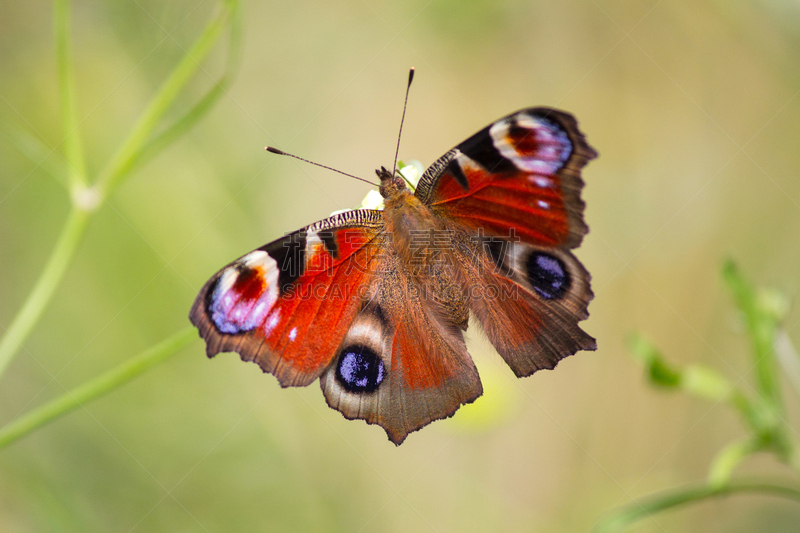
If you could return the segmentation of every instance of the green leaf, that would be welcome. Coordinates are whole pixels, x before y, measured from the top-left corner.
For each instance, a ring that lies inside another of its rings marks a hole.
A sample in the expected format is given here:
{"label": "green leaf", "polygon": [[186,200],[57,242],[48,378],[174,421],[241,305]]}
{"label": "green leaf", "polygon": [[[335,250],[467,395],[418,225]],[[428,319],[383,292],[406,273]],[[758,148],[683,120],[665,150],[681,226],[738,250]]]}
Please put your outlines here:
{"label": "green leaf", "polygon": [[636,332],[629,337],[628,342],[628,347],[632,354],[643,363],[650,380],[655,385],[667,388],[676,388],[680,385],[681,379],[681,373],[669,365],[661,353],[652,342],[640,333]]}
{"label": "green leaf", "polygon": [[734,390],[734,387],[729,380],[720,374],[716,370],[700,365],[688,365],[681,374],[681,380],[680,384],[681,388],[692,395],[708,399],[714,401],[726,400]]}
{"label": "green leaf", "polygon": [[776,337],[780,312],[777,308],[781,304],[775,304],[775,296],[759,298],[756,292],[749,283],[739,272],[735,264],[729,260],[724,263],[722,273],[723,279],[732,293],[737,306],[743,314],[752,346],[757,378],[757,389],[761,397],[777,411],[782,413],[782,404],[779,379],[776,370],[776,357],[774,351],[774,345]]}

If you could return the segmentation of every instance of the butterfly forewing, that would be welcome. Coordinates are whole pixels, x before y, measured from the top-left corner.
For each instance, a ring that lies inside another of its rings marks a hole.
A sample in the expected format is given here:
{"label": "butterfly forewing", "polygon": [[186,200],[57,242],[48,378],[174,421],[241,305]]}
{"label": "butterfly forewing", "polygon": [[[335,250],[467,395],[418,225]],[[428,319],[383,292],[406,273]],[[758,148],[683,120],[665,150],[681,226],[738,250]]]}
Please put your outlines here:
{"label": "butterfly forewing", "polygon": [[583,220],[583,203],[579,196],[583,184],[579,171],[597,154],[586,142],[572,115],[548,108],[531,108],[514,113],[488,126],[456,147],[431,166],[420,180],[416,195],[442,216],[490,235],[508,236],[511,227],[522,241],[535,245],[576,247],[588,230]]}
{"label": "butterfly forewing", "polygon": [[208,357],[224,351],[237,351],[244,360],[257,362],[265,372],[273,373],[283,386],[303,386],[313,382],[331,361],[341,340],[359,308],[362,290],[374,273],[374,258],[381,250],[375,239],[380,235],[381,215],[379,211],[357,210],[335,216],[288,235],[246,255],[225,267],[209,280],[200,292],[191,311],[190,318],[206,341]]}

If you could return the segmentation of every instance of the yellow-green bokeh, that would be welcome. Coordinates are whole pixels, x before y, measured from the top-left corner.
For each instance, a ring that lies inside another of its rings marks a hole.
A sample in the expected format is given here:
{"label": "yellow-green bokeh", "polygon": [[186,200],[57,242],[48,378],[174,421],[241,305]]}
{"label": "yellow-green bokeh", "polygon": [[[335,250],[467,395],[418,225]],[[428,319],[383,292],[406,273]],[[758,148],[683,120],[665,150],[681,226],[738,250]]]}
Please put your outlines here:
{"label": "yellow-green bokeh", "polygon": [[[608,510],[656,490],[703,479],[717,449],[744,434],[734,414],[723,407],[650,389],[624,347],[625,336],[635,328],[646,332],[675,363],[703,363],[745,386],[753,377],[748,347],[718,273],[723,259],[731,256],[754,282],[778,287],[797,301],[800,279],[800,6],[790,1],[579,1],[553,2],[421,0],[245,3],[242,63],[235,82],[211,113],[189,134],[130,177],[95,217],[53,301],[0,382],[0,425],[121,363],[186,326],[189,307],[203,282],[227,261],[335,210],[358,205],[368,189],[362,183],[262,151],[269,144],[367,178],[393,158],[408,67],[417,67],[399,157],[429,163],[490,121],[522,107],[545,104],[571,111],[600,156],[585,169],[586,218],[591,230],[577,254],[592,274],[595,297],[585,329],[598,339],[599,350],[567,358],[556,370],[517,381],[474,327],[466,342],[486,374],[487,394],[463,414],[413,434],[397,449],[380,428],[346,420],[326,405],[318,387],[282,390],[274,379],[229,353],[208,361],[200,341],[127,386],[0,451],[0,531],[588,531]],[[72,26],[78,113],[89,173],[96,174],[123,140],[153,94],[202,29],[216,6],[213,1],[74,2]],[[37,279],[70,206],[64,188],[0,136],[0,326],[6,328]],[[31,131],[57,152],[62,149],[50,2],[0,2],[0,114]],[[796,531],[800,508],[776,499],[737,497],[655,517],[635,531]],[[225,58],[222,46],[197,75],[175,116],[217,78]],[[784,469],[769,458],[745,463],[743,473],[782,473]],[[800,343],[800,313],[795,305],[787,317],[788,334]],[[787,414],[798,428],[798,396],[787,393]]]}

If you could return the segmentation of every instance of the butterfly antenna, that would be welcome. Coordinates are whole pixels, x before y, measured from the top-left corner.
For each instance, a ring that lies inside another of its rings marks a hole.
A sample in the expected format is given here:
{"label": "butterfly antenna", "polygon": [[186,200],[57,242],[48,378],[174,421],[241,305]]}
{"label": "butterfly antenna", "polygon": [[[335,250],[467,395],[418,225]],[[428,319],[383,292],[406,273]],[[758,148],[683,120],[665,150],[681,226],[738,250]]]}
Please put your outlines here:
{"label": "butterfly antenna", "polygon": [[399,148],[400,142],[406,110],[409,93],[411,84],[413,80],[415,70],[413,66],[410,68],[407,87],[405,97],[403,111],[396,149],[396,152],[393,165],[391,166],[393,175],[396,171],[397,161],[399,153]]}
{"label": "butterfly antenna", "polygon": [[291,157],[310,164],[336,172],[341,174],[364,182],[376,187],[379,187],[379,185],[363,178],[344,172],[334,168],[311,161],[286,152],[270,146],[266,146],[265,149],[269,152],[279,155],[283,155]]}

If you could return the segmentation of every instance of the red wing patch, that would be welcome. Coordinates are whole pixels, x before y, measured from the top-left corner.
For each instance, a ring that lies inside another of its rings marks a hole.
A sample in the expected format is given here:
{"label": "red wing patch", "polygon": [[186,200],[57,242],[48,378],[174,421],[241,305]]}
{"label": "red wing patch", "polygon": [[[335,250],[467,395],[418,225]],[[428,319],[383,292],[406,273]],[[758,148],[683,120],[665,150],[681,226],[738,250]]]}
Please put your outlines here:
{"label": "red wing patch", "polygon": [[380,246],[372,244],[363,246],[343,260],[324,270],[310,272],[298,278],[278,300],[274,306],[270,316],[275,316],[272,323],[269,318],[264,324],[264,348],[257,362],[266,370],[276,375],[282,384],[296,385],[309,383],[315,379],[334,356],[335,352],[360,306],[367,284],[374,270],[373,260]]}
{"label": "red wing patch", "polygon": [[224,268],[209,280],[196,299],[190,317],[207,343],[207,352],[210,357],[222,351],[237,351],[243,359],[257,362],[263,370],[274,374],[283,386],[306,385],[316,379],[333,357],[357,311],[364,289],[374,270],[373,259],[380,250],[381,213],[373,211],[371,215],[345,213],[286,236],[246,255]]}
{"label": "red wing patch", "polygon": [[581,188],[580,169],[597,154],[585,141],[573,117],[565,113],[545,108],[535,108],[517,112],[490,125],[459,145],[428,169],[419,184],[417,195],[444,217],[454,219],[488,235],[507,237],[516,235],[523,241],[534,245],[576,247],[587,230],[582,214],[584,205],[580,197]]}

